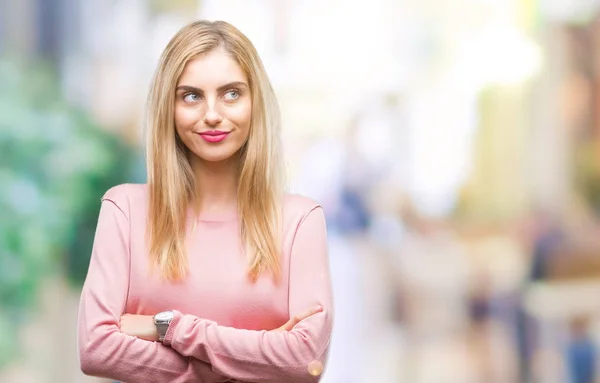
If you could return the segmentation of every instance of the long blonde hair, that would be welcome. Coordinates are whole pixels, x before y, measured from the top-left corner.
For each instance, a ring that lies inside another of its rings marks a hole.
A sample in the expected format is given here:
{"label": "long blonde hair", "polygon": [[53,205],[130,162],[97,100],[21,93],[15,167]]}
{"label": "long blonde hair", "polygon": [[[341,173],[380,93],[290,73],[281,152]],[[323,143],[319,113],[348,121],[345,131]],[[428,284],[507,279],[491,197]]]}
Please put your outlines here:
{"label": "long blonde hair", "polygon": [[222,46],[240,66],[248,79],[252,97],[252,114],[249,138],[239,152],[238,205],[240,237],[249,261],[248,272],[253,281],[263,272],[270,271],[277,280],[280,275],[280,232],[281,200],[283,191],[280,134],[280,118],[277,100],[261,60],[253,44],[236,28],[226,22],[201,20],[190,23],[179,31],[170,41],[161,56],[149,93],[147,113],[147,163],[149,202],[147,232],[151,267],[159,269],[162,276],[168,280],[175,281],[184,279],[188,268],[186,248],[187,220],[188,208],[200,185],[196,185],[188,156],[188,149],[176,134],[174,118],[175,88],[186,64],[199,55]]}

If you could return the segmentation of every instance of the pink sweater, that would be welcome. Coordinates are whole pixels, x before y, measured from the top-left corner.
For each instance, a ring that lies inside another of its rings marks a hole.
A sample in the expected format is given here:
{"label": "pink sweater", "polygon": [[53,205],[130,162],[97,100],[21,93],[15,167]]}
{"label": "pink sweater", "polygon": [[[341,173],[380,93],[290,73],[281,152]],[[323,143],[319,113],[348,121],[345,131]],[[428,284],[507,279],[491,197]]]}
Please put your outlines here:
{"label": "pink sweater", "polygon": [[[309,374],[309,366],[326,362],[332,326],[332,295],[329,269],[325,220],[321,207],[310,199],[295,195],[285,195],[283,217],[282,280],[277,286],[269,275],[261,276],[255,284],[247,280],[247,261],[241,253],[237,217],[199,217],[195,230],[188,240],[189,277],[183,283],[169,284],[150,274],[145,237],[147,202],[147,185],[126,184],[113,187],[103,196],[88,274],[83,288],[79,310],[78,335],[80,364],[85,374],[109,378],[130,383],[174,382],[318,382],[320,377]],[[164,310],[175,310],[175,315],[163,343],[146,341],[119,332],[119,319],[123,313],[153,315]],[[271,332],[267,331],[281,326],[294,315],[303,313],[315,305],[321,305],[325,310],[298,323],[291,331]]]}

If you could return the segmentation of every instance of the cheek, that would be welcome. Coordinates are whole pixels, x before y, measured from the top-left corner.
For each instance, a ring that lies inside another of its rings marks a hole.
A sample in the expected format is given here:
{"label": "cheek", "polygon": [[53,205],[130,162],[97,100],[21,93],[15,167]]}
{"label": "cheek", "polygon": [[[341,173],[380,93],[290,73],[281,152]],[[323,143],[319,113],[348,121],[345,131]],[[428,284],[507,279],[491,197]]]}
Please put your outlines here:
{"label": "cheek", "polygon": [[231,109],[229,118],[233,121],[241,128],[247,128],[250,124],[252,113],[252,109],[250,104],[245,104],[243,105],[239,105]]}
{"label": "cheek", "polygon": [[180,133],[191,128],[195,124],[198,119],[198,112],[190,108],[176,107],[175,109],[174,118],[177,131]]}

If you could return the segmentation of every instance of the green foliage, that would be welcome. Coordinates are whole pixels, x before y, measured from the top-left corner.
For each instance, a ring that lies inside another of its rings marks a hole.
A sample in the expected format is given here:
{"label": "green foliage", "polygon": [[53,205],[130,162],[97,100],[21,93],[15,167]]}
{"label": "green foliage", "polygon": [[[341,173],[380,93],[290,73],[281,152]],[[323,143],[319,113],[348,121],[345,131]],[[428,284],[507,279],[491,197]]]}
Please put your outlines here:
{"label": "green foliage", "polygon": [[[0,61],[0,310],[0,323],[11,323],[5,329],[14,329],[35,305],[35,297],[44,278],[53,273],[66,271],[71,281],[79,287],[87,271],[101,195],[110,187],[129,179],[130,165],[137,154],[118,138],[101,129],[81,111],[67,104],[60,96],[60,89],[52,70],[40,65],[22,65],[14,62]],[[0,344],[0,367],[15,353],[17,331],[4,331]]]}

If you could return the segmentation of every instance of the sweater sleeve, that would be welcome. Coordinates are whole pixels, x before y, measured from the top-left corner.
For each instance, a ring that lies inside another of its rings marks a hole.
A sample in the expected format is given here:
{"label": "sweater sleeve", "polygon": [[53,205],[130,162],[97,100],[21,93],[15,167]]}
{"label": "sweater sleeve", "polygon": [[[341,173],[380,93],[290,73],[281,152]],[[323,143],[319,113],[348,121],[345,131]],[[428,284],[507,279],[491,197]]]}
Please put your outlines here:
{"label": "sweater sleeve", "polygon": [[115,202],[104,197],[101,205],[88,273],[82,290],[78,318],[78,347],[81,369],[87,375],[108,378],[128,383],[145,382],[224,382],[229,379],[213,372],[210,364],[183,357],[178,353],[158,342],[151,342],[121,333],[119,326],[120,317],[124,313],[129,283],[129,221],[123,210],[119,208]]}
{"label": "sweater sleeve", "polygon": [[330,278],[325,218],[321,207],[315,207],[304,218],[297,228],[290,256],[289,293],[289,310],[290,316],[298,315],[317,305],[321,305],[324,310],[300,322],[291,331],[265,331],[247,330],[221,326],[214,322],[177,312],[167,331],[164,343],[185,356],[190,356],[211,364],[214,370],[237,381],[307,383],[320,381],[328,353],[333,320],[332,303],[332,291]]}

